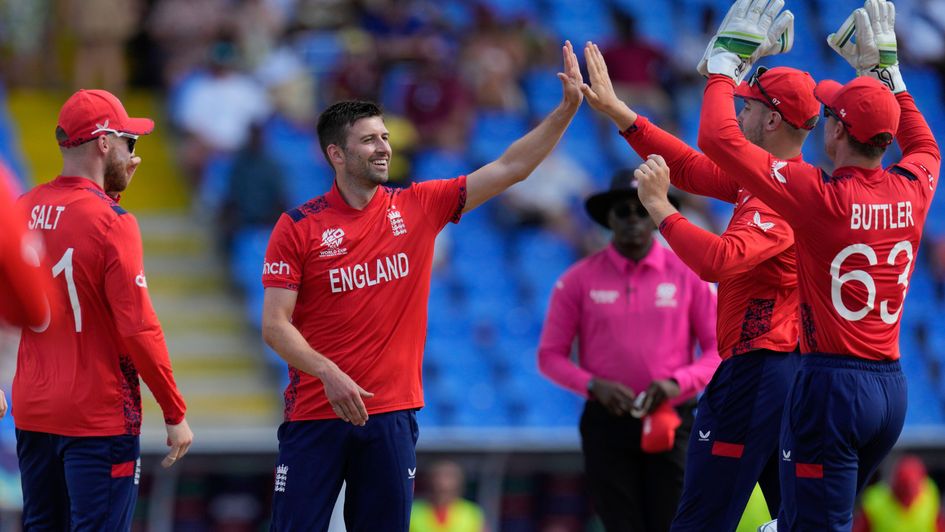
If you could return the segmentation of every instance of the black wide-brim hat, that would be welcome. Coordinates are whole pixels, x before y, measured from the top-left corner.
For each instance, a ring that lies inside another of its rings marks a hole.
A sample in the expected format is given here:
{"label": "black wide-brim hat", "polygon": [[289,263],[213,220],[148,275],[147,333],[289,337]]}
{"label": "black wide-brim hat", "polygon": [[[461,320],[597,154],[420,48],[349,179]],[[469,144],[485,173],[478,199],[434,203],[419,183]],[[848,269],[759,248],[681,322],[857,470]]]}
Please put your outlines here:
{"label": "black wide-brim hat", "polygon": [[[612,178],[609,190],[595,194],[587,198],[585,202],[585,208],[590,217],[596,222],[602,226],[609,229],[608,214],[614,202],[632,197],[638,197],[638,182],[633,174],[634,170],[630,169],[619,169]],[[680,205],[678,197],[670,190],[668,197],[671,204],[678,209]]]}

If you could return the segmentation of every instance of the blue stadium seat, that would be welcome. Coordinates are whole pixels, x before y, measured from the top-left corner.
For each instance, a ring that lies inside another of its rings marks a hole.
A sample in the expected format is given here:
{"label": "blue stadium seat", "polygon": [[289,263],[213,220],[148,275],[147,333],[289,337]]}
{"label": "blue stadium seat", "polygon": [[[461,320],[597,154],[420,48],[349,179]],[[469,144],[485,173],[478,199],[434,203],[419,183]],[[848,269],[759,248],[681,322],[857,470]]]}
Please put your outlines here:
{"label": "blue stadium seat", "polygon": [[490,162],[498,158],[508,146],[527,132],[529,128],[528,120],[524,114],[500,111],[483,111],[476,114],[468,149],[471,162],[476,166]]}

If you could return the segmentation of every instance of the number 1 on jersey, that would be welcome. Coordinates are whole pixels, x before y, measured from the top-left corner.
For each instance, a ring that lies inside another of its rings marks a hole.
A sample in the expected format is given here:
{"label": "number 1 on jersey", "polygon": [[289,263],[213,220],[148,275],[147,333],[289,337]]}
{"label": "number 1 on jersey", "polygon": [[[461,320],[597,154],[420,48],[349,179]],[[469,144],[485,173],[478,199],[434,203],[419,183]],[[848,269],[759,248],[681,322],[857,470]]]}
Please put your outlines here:
{"label": "number 1 on jersey", "polygon": [[[74,248],[68,248],[62,257],[52,268],[52,274],[54,279],[64,272],[70,302],[73,312],[76,332],[82,332],[82,315],[73,273],[73,264],[72,260],[74,252]],[[50,317],[47,310],[47,318],[41,327],[30,327],[34,332],[41,333],[47,329],[50,323]],[[39,262],[38,255],[35,262]]]}

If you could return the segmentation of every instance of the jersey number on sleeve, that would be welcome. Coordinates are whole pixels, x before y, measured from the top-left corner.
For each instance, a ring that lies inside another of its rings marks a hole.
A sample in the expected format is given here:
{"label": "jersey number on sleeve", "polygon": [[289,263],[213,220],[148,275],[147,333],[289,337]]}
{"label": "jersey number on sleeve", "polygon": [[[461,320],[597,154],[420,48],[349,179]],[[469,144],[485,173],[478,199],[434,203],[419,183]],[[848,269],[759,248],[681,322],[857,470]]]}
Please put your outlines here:
{"label": "jersey number on sleeve", "polygon": [[[859,321],[875,308],[876,288],[875,281],[865,270],[852,270],[840,276],[840,268],[843,262],[852,255],[860,254],[865,256],[871,266],[875,266],[878,261],[875,251],[868,244],[853,244],[840,251],[834,258],[831,264],[831,274],[832,278],[831,297],[834,307],[843,319],[850,321]],[[880,305],[880,318],[889,325],[896,323],[900,315],[909,281],[909,272],[914,258],[913,247],[910,241],[900,241],[891,249],[886,262],[891,266],[895,266],[896,259],[902,252],[906,253],[907,262],[898,279],[898,284],[903,286],[903,299],[895,312],[889,313],[889,301],[882,301]],[[850,281],[858,281],[867,287],[867,298],[866,305],[861,309],[854,311],[846,307],[842,301],[841,292],[843,284]]]}
{"label": "jersey number on sleeve", "polygon": [[[70,302],[73,312],[76,332],[82,332],[82,315],[73,273],[73,264],[72,260],[74,252],[74,248],[69,247],[65,252],[61,258],[52,268],[52,275],[55,278],[64,273]],[[33,327],[32,330],[38,333],[44,332],[48,327],[50,323],[50,317],[47,313],[47,318],[43,324],[37,327]]]}

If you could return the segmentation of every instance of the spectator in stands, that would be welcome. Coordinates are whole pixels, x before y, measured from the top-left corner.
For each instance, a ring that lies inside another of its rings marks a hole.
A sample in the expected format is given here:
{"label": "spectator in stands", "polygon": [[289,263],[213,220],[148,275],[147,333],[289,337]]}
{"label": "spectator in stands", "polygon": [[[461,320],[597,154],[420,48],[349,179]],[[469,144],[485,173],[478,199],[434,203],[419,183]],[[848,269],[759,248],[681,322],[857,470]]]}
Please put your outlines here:
{"label": "spectator in stands", "polygon": [[265,228],[273,226],[283,211],[289,209],[285,189],[285,173],[278,161],[266,151],[264,143],[264,130],[261,124],[254,124],[251,128],[248,142],[245,147],[236,153],[233,162],[226,197],[221,208],[221,233],[224,252],[229,256],[234,236],[242,229],[254,227]]}
{"label": "spectator in stands", "polygon": [[420,143],[426,146],[454,150],[462,149],[468,141],[470,122],[473,112],[472,99],[451,64],[455,61],[446,42],[441,40],[436,45],[425,48],[424,57],[414,78],[408,83],[405,93],[404,110],[407,118],[417,129],[420,135]]}
{"label": "spectator in stands", "polygon": [[259,83],[241,70],[239,57],[235,47],[231,42],[219,41],[211,49],[209,59],[209,75],[193,81],[191,86],[181,97],[179,119],[187,137],[180,147],[184,168],[189,177],[195,182],[199,181],[207,157],[214,153],[234,152],[247,142],[251,125],[268,117],[270,113],[270,105],[265,92]]}
{"label": "spectator in stands", "polygon": [[417,500],[413,503],[409,532],[484,532],[486,529],[483,511],[476,503],[462,498],[465,482],[463,470],[458,463],[448,460],[441,460],[431,465],[428,475],[428,492],[426,497]]}
{"label": "spectator in stands", "polygon": [[889,483],[879,482],[865,489],[861,499],[861,511],[855,515],[853,532],[945,532],[945,517],[941,514],[939,491],[933,480],[928,477],[924,464],[919,458],[913,455],[905,455],[896,462]]}
{"label": "spectator in stands", "polygon": [[896,14],[903,26],[910,30],[899,35],[904,60],[917,65],[927,65],[936,69],[940,76],[945,76],[945,9],[940,1],[932,0],[917,0],[910,2],[896,3],[903,8]]}
{"label": "spectator in stands", "polygon": [[95,86],[101,86],[114,93],[120,94],[124,92],[127,80],[125,46],[138,30],[142,7],[138,0],[71,0],[69,18],[76,40],[76,54],[73,75],[75,89],[91,88]]}
{"label": "spectator in stands", "polygon": [[[652,237],[656,228],[637,197],[637,182],[629,169],[616,172],[609,190],[589,197],[584,207],[595,222],[614,231],[611,246],[577,263],[563,274],[555,286],[539,345],[538,362],[540,370],[554,382],[588,399],[580,422],[585,468],[594,505],[608,531],[668,531],[681,493],[687,444],[693,421],[694,395],[705,387],[720,361],[716,345],[716,297],[713,289]],[[572,361],[572,346],[577,339],[577,362]],[[695,343],[701,347],[702,357],[694,358]]]}
{"label": "spectator in stands", "polygon": [[486,109],[510,111],[524,111],[527,103],[519,83],[525,68],[528,54],[520,32],[511,31],[504,25],[498,23],[492,13],[485,7],[480,5],[476,9],[476,25],[463,46],[459,60],[463,76],[473,93],[477,107]]}
{"label": "spectator in stands", "polygon": [[186,76],[205,63],[209,48],[228,24],[227,0],[157,0],[145,22],[146,29],[157,45],[163,66],[163,78],[166,85],[172,87]]}
{"label": "spectator in stands", "polygon": [[381,71],[378,61],[378,50],[372,35],[359,29],[349,29],[342,32],[340,36],[344,52],[339,62],[330,75],[327,90],[327,101],[358,100],[372,101],[380,99]]}
{"label": "spectator in stands", "polygon": [[649,110],[659,118],[657,122],[673,119],[670,94],[665,89],[670,77],[669,60],[664,51],[638,34],[635,19],[614,8],[613,13],[616,27],[619,33],[619,40],[603,48],[604,61],[610,66],[611,79],[620,100],[637,102],[639,106]]}

